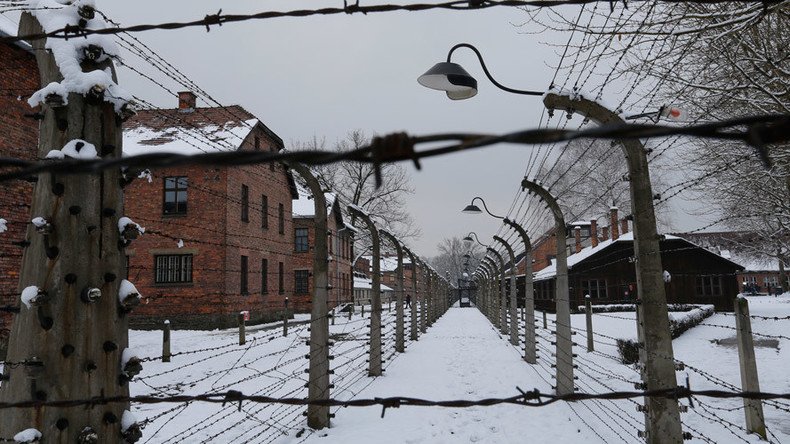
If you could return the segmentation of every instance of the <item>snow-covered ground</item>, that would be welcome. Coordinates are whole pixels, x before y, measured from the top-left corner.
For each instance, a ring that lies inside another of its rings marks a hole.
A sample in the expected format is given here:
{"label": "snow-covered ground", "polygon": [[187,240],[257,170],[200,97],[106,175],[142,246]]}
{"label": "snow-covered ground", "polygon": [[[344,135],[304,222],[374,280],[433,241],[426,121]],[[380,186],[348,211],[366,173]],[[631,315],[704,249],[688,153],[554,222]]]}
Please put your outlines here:
{"label": "snow-covered ground", "polygon": [[[387,410],[383,419],[381,407],[335,408],[331,428],[315,432],[306,427],[303,407],[245,402],[229,404],[187,403],[133,405],[133,411],[144,426],[142,443],[244,442],[255,443],[451,443],[462,442],[511,443],[642,442],[636,433],[644,428],[644,415],[636,411],[637,400],[558,403],[543,408],[506,405],[467,408],[405,407]],[[333,397],[341,400],[391,396],[408,396],[432,400],[478,399],[516,395],[517,387],[551,392],[554,372],[550,332],[554,316],[548,315],[548,329],[543,329],[538,312],[539,364],[532,366],[523,361],[521,346],[515,348],[474,308],[452,308],[416,342],[410,342],[404,354],[394,354],[394,311],[383,311],[386,374],[378,378],[367,377],[368,308],[365,317],[339,315],[331,328]],[[249,327],[246,345],[238,346],[238,331],[172,331],[172,363],[161,363],[161,332],[132,331],[129,340],[144,362],[144,371],[131,382],[132,395],[190,395],[231,390],[276,397],[306,397],[308,323],[293,326],[284,338],[279,324]],[[740,389],[737,349],[733,343],[735,319],[731,314],[718,313],[673,341],[675,357],[687,365],[677,376],[682,385],[688,376],[692,389]],[[614,338],[636,338],[636,326],[633,312],[594,313],[595,352],[586,352],[585,315],[572,315],[579,391],[588,392],[632,390],[639,377],[635,369],[620,363]],[[760,317],[790,317],[790,297],[750,297],[750,303],[761,389],[768,392],[790,392],[790,319],[761,319]],[[744,432],[743,403],[737,399],[694,398],[694,407],[682,414],[684,431],[692,432],[694,443],[758,442],[757,437]],[[766,401],[764,409],[771,442],[790,442],[790,401]],[[302,314],[295,321],[308,320]]]}

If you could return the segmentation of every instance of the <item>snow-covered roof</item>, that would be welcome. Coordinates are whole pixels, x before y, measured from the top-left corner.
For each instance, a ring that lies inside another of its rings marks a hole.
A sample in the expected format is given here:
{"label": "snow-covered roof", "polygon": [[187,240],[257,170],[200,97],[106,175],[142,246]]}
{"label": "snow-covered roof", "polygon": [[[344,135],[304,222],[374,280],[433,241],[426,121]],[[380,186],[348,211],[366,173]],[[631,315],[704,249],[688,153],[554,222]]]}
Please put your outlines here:
{"label": "snow-covered roof", "polygon": [[176,109],[141,110],[124,124],[123,155],[134,155],[156,153],[200,154],[209,152],[228,151],[235,151],[260,121],[238,105],[226,107],[197,108],[188,112]]}
{"label": "snow-covered roof", "polygon": [[[297,190],[299,195],[299,199],[294,199],[292,203],[293,218],[311,218],[315,216],[315,205],[311,192],[300,184],[297,183]],[[324,193],[329,213],[336,198],[335,194],[330,192]]]}
{"label": "snow-covered roof", "polygon": [[[583,248],[580,252],[568,256],[567,261],[569,270],[575,265],[601,251],[618,242],[633,242],[633,231],[622,235],[616,240],[609,239],[601,242],[595,247],[590,246]],[[550,265],[535,273],[534,280],[543,280],[553,278],[556,274],[556,260],[552,260]],[[680,239],[679,237],[671,235],[665,235],[665,239]]]}
{"label": "snow-covered roof", "polygon": [[[357,276],[354,276],[353,281],[354,289],[372,289],[372,280],[369,278],[365,278]],[[381,291],[395,291],[390,287],[384,284],[380,284]]]}
{"label": "snow-covered roof", "polygon": [[[398,263],[397,256],[385,256],[380,258],[380,272],[393,272],[397,270],[397,265]],[[408,255],[404,254],[403,261],[404,264],[411,264],[411,261]],[[362,257],[372,263],[372,255],[363,255]]]}
{"label": "snow-covered roof", "polygon": [[[0,13],[0,36],[5,36],[12,37],[17,36],[18,29],[19,25],[15,20],[8,16]],[[18,41],[13,43],[14,44],[28,51],[32,51],[32,47],[26,42],[22,41]]]}

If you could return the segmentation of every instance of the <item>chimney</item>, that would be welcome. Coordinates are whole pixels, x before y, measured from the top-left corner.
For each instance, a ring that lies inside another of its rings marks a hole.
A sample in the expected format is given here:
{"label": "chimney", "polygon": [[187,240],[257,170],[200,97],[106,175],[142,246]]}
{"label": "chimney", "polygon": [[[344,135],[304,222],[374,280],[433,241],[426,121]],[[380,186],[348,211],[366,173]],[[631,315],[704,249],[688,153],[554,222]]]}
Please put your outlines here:
{"label": "chimney", "polygon": [[598,241],[597,219],[592,219],[590,222],[590,234],[591,244],[593,248],[598,246]]}
{"label": "chimney", "polygon": [[627,218],[623,218],[621,221],[621,234],[625,234],[629,232],[629,224]]}
{"label": "chimney", "polygon": [[613,241],[619,239],[618,222],[618,208],[613,205],[610,209],[610,221],[611,237]]}
{"label": "chimney", "polygon": [[602,227],[602,240],[606,241],[607,240],[609,239],[609,227]]}
{"label": "chimney", "polygon": [[581,239],[581,227],[579,226],[575,226],[574,228],[575,244],[575,252],[577,253],[581,252],[582,248]]}
{"label": "chimney", "polygon": [[178,93],[178,108],[181,110],[193,110],[196,106],[196,95],[190,91],[183,91]]}

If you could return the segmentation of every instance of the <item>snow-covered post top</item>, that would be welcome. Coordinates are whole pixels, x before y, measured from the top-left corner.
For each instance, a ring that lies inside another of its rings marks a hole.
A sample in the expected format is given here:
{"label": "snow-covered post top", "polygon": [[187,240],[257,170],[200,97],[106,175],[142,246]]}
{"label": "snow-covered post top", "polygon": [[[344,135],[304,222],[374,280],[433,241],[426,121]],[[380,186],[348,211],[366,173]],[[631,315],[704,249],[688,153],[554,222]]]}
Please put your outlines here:
{"label": "snow-covered post top", "polygon": [[36,286],[28,286],[22,290],[20,298],[21,302],[29,309],[33,306],[37,306],[41,305],[45,303],[50,299],[46,291]]}
{"label": "snow-covered post top", "polygon": [[80,139],[74,139],[66,144],[59,150],[52,150],[46,155],[46,159],[63,159],[67,157],[77,159],[91,160],[99,157],[95,145]]}
{"label": "snow-covered post top", "polygon": [[119,287],[118,300],[120,305],[124,311],[130,311],[135,306],[139,304],[141,299],[141,295],[134,285],[130,281],[123,279]]}
{"label": "snow-covered post top", "polygon": [[125,244],[125,246],[129,244],[132,240],[137,239],[137,237],[145,232],[145,228],[136,223],[131,219],[127,217],[121,217],[118,222],[118,229]]}
{"label": "snow-covered post top", "polygon": [[[89,62],[97,64],[107,61],[109,57],[119,56],[118,47],[111,36],[92,34],[83,37],[66,39],[56,38],[48,38],[44,47],[50,50],[63,77],[60,82],[52,82],[34,93],[27,102],[32,107],[44,104],[55,107],[67,105],[69,93],[79,94],[94,100],[109,102],[113,105],[115,112],[120,114],[127,110],[132,98],[131,94],[119,87],[113,78],[113,73],[111,68],[83,72],[82,63]],[[61,0],[29,0],[30,12],[38,21],[46,33],[57,31],[67,27],[94,30],[108,28],[107,22],[95,13],[93,0],[76,0],[67,4]]]}
{"label": "snow-covered post top", "polygon": [[21,431],[14,435],[13,440],[16,443],[35,443],[40,441],[42,437],[42,433],[34,428],[31,428]]}

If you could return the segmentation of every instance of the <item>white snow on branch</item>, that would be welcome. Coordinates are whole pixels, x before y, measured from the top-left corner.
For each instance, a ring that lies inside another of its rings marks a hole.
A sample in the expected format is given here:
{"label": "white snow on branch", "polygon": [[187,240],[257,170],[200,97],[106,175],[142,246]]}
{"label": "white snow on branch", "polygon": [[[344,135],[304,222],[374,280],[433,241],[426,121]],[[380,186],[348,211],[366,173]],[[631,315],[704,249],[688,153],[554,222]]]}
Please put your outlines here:
{"label": "white snow on branch", "polygon": [[18,443],[31,443],[38,442],[42,436],[41,432],[34,428],[30,428],[17,433],[14,435],[13,440]]}
{"label": "white snow on branch", "polygon": [[[62,82],[54,82],[33,94],[28,102],[33,108],[46,100],[47,95],[54,94],[59,95],[66,104],[69,92],[85,95],[90,91],[103,92],[104,100],[113,104],[115,111],[120,112],[121,108],[131,100],[132,96],[116,84],[112,77],[111,68],[87,72],[83,72],[81,64],[86,57],[86,53],[99,54],[93,61],[102,62],[109,56],[117,56],[120,51],[110,35],[93,35],[78,38],[64,39],[48,38],[44,47],[51,51],[63,77]],[[31,11],[46,32],[52,32],[70,26],[77,27],[84,20],[85,29],[105,29],[107,24],[98,14],[95,18],[87,20],[81,18],[78,12],[81,6],[93,6],[93,0],[77,0],[69,4],[56,0],[38,0],[30,2]]]}
{"label": "white snow on branch", "polygon": [[86,159],[86,160],[98,158],[98,153],[94,145],[83,140],[75,139],[66,144],[61,150],[51,150],[46,156],[47,159],[63,159],[67,157],[78,159]]}

